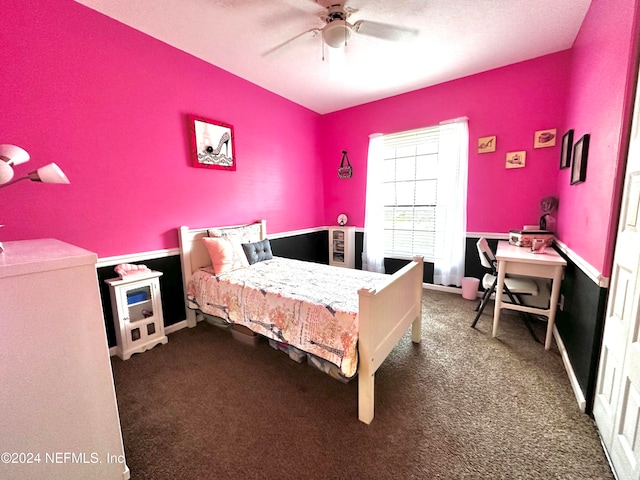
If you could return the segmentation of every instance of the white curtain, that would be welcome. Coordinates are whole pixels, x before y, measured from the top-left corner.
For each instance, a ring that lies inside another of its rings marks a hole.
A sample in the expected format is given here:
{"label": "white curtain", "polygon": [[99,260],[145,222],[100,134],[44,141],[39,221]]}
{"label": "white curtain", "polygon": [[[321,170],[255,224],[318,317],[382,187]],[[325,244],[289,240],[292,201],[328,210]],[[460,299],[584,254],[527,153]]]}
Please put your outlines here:
{"label": "white curtain", "polygon": [[383,134],[370,134],[368,153],[365,213],[365,227],[362,258],[362,270],[384,273],[384,208],[382,191],[383,169]]}
{"label": "white curtain", "polygon": [[437,202],[435,251],[436,257],[434,264],[434,284],[460,286],[464,271],[466,232],[467,177],[468,165],[468,122],[465,117],[440,123],[439,137],[438,178],[438,195]]}

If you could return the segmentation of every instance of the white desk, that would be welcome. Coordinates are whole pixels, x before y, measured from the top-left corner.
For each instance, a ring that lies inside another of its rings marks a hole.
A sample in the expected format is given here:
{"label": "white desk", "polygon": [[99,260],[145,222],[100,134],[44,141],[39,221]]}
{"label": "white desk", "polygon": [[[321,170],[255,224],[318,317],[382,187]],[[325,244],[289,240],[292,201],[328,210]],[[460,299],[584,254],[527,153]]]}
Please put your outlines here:
{"label": "white desk", "polygon": [[[566,261],[552,248],[547,248],[544,254],[535,254],[531,252],[530,248],[513,246],[506,241],[499,241],[496,254],[498,264],[498,283],[496,287],[495,304],[492,336],[496,336],[501,308],[506,308],[546,316],[548,321],[545,343],[545,350],[550,349],[553,329],[560,291],[561,282]],[[505,274],[520,275],[541,278],[547,278],[553,280],[549,308],[544,309],[502,302]]]}

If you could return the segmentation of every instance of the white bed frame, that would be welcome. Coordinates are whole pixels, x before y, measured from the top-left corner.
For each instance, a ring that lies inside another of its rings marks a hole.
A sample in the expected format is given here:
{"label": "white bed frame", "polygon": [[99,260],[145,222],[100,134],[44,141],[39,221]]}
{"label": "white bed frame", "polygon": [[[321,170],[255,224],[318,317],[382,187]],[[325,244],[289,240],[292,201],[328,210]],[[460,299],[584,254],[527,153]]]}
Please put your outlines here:
{"label": "white bed frame", "polygon": [[[359,355],[358,378],[358,419],[369,425],[374,418],[374,384],[376,371],[409,328],[412,327],[412,341],[419,344],[421,340],[423,261],[423,257],[416,257],[410,263],[394,274],[389,276],[388,282],[376,289],[359,289],[359,332],[358,341]],[[185,296],[187,291],[187,286],[193,273],[200,268],[211,265],[210,258],[201,238],[206,237],[208,228],[230,228],[228,227],[211,227],[195,229],[183,226],[178,229]],[[187,308],[187,323],[189,327],[195,327],[197,322],[196,311]],[[266,238],[266,221],[261,220],[261,238]]]}

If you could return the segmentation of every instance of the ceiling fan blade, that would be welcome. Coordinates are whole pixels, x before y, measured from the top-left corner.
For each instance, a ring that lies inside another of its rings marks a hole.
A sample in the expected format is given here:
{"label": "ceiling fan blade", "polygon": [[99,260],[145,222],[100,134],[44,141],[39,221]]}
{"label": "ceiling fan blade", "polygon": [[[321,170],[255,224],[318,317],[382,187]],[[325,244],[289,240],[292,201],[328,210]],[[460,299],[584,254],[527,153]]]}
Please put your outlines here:
{"label": "ceiling fan blade", "polygon": [[314,28],[303,32],[281,43],[262,53],[263,57],[270,55],[288,45],[292,43],[298,39],[312,32],[314,36],[319,33],[320,29]]}
{"label": "ceiling fan blade", "polygon": [[[305,2],[300,2],[300,0],[280,0],[285,4],[282,8],[272,9],[260,20],[267,26],[277,31],[282,26],[301,22],[313,16],[320,16],[324,11],[321,7],[312,0],[308,0]],[[263,4],[264,0],[260,0]]]}
{"label": "ceiling fan blade", "polygon": [[416,29],[378,22],[361,20],[354,23],[353,28],[356,33],[387,40],[407,40],[418,35],[420,30]]}

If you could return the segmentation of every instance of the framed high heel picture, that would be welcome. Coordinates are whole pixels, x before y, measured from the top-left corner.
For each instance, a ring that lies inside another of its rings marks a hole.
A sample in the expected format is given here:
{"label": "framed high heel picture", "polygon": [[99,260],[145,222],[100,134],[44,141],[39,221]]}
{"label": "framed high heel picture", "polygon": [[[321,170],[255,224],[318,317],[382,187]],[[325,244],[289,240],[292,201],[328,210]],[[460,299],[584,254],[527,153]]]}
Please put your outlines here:
{"label": "framed high heel picture", "polygon": [[234,150],[234,135],[232,126],[221,122],[192,115],[188,116],[189,129],[191,136],[191,143],[193,166],[201,168],[229,170],[236,170],[236,162]]}

